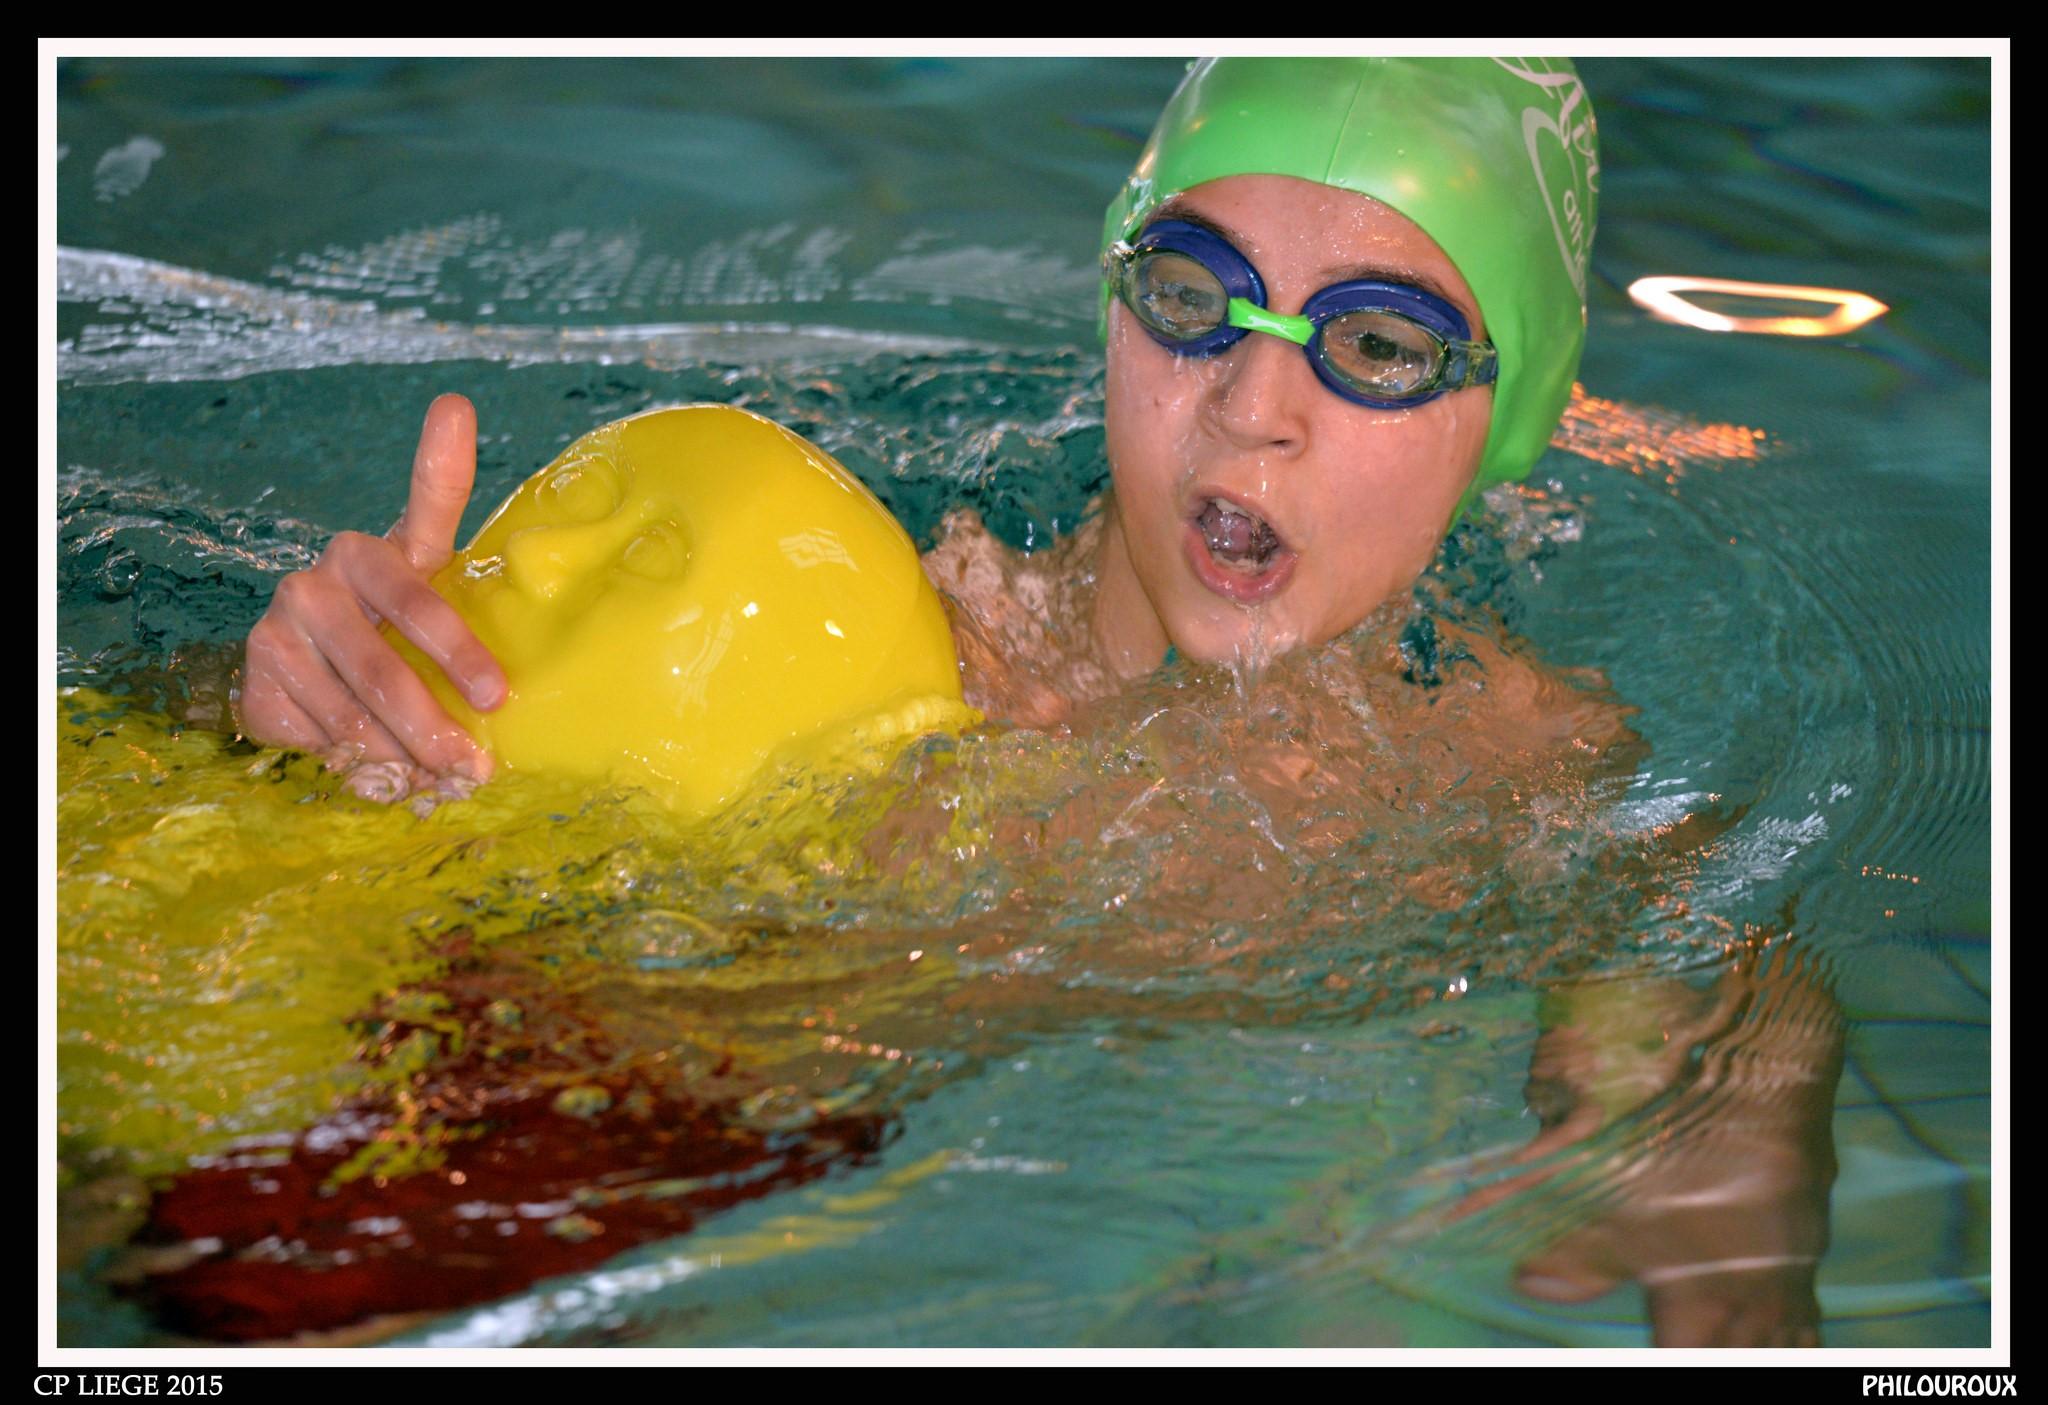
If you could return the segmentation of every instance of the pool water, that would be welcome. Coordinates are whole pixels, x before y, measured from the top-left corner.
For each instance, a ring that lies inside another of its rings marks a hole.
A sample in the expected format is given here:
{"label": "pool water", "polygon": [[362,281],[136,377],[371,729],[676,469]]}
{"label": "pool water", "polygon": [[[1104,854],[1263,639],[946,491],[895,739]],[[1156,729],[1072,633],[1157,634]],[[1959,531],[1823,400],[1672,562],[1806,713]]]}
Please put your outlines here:
{"label": "pool water", "polygon": [[[713,399],[759,409],[839,456],[929,545],[955,507],[1034,553],[1073,533],[1105,479],[1093,256],[1101,212],[1182,66],[1158,61],[754,63],[66,62],[59,91],[60,1340],[70,1345],[267,1339],[295,1332],[419,1345],[1630,1345],[1716,1306],[1691,1292],[1717,1276],[1760,1321],[1812,1310],[1831,1346],[1988,1345],[1991,1245],[1989,69],[1983,61],[1584,62],[1603,158],[1583,391],[1529,484],[1490,494],[1416,592],[1352,639],[1247,679],[1175,664],[1069,732],[1005,729],[917,748],[883,779],[832,790],[822,837],[758,811],[682,836],[635,798],[500,785],[423,815],[346,796],[314,763],[187,726],[276,584],[341,528],[382,529],[398,505],[420,413],[444,389],[476,401],[483,437],[469,528],[513,485],[594,424],[658,404]],[[1583,762],[1483,746],[1459,629],[1497,635],[1585,679],[1587,718],[1627,706],[1630,735]],[[1715,336],[1649,319],[1625,294],[1636,277],[1673,273],[1859,290],[1892,310],[1845,339]],[[1265,761],[1309,737],[1318,785],[1274,780]],[[1744,1175],[1763,1188],[1703,1215],[1672,1208]],[[1367,666],[1399,647],[1409,681]]]}

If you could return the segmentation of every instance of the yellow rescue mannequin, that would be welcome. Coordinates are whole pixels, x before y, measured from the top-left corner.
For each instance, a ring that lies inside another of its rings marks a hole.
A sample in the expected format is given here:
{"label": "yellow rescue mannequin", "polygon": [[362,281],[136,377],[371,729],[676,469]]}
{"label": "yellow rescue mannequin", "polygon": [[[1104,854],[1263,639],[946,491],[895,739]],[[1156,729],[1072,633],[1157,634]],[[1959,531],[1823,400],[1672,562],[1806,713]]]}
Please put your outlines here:
{"label": "yellow rescue mannequin", "polygon": [[971,726],[980,716],[965,705],[948,620],[908,535],[870,491],[827,454],[769,419],[732,407],[704,405],[648,412],[591,431],[519,488],[432,582],[504,667],[510,690],[501,707],[479,714],[419,652],[386,631],[446,709],[507,769],[643,787],[684,817],[710,817],[742,796],[760,778],[787,765],[859,764],[920,733]]}

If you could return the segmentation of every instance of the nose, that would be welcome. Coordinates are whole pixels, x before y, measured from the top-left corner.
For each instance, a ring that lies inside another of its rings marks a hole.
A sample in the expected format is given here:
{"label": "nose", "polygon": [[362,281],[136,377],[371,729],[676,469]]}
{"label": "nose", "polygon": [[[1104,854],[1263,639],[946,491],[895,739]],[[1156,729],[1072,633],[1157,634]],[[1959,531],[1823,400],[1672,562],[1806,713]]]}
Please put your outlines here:
{"label": "nose", "polygon": [[1216,432],[1238,449],[1299,453],[1306,445],[1309,415],[1316,395],[1324,394],[1300,347],[1277,336],[1252,331],[1220,357],[1219,373],[1209,387],[1205,409]]}

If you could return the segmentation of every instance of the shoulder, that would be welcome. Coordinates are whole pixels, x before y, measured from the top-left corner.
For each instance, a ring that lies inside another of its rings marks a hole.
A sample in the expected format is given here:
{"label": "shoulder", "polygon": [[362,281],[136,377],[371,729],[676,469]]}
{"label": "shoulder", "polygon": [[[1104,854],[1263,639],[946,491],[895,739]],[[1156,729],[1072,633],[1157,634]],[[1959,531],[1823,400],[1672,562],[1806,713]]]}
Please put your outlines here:
{"label": "shoulder", "polygon": [[966,699],[992,719],[1026,726],[1050,726],[1065,721],[1076,702],[1091,694],[1099,680],[1086,652],[1086,629],[1076,627],[1084,618],[1093,535],[1099,530],[1093,518],[1044,552],[1027,553],[1008,546],[992,533],[975,510],[962,508],[949,513],[941,522],[936,544],[922,557],[926,574],[941,595],[951,619]]}
{"label": "shoulder", "polygon": [[1472,723],[1506,747],[1539,755],[1573,752],[1589,762],[1633,760],[1643,741],[1629,723],[1637,710],[1618,700],[1605,676],[1593,669],[1559,667],[1535,655],[1526,644],[1493,630],[1439,625],[1468,660],[1443,685],[1459,698]]}

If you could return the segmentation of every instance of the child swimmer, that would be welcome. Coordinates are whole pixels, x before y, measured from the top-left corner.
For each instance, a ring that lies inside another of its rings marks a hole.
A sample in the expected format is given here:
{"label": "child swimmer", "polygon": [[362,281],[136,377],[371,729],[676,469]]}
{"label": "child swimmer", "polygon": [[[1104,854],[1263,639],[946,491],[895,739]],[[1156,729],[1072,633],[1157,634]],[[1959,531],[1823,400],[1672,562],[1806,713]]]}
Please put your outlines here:
{"label": "child swimmer", "polygon": [[[1459,513],[1483,487],[1527,475],[1566,403],[1584,335],[1583,279],[1597,176],[1592,115],[1569,63],[1478,59],[1242,59],[1199,64],[1175,94],[1105,223],[1106,434],[1113,486],[1101,511],[1048,561],[1085,623],[1050,673],[1020,642],[1017,601],[996,590],[1000,550],[972,521],[956,516],[926,568],[953,605],[967,700],[996,719],[1039,726],[1155,670],[1171,648],[1193,661],[1249,667],[1344,634],[1417,579]],[[443,395],[426,416],[404,514],[384,538],[341,532],[314,567],[286,578],[249,638],[239,703],[243,731],[260,741],[412,768],[415,778],[489,775],[491,759],[444,711],[376,629],[385,620],[437,663],[472,706],[487,712],[507,696],[503,669],[426,580],[449,559],[474,480],[476,420],[467,400]]]}
{"label": "child swimmer", "polygon": [[[1047,727],[1155,672],[1169,653],[1245,671],[1348,634],[1413,585],[1458,517],[1486,486],[1524,477],[1544,449],[1568,398],[1584,338],[1584,285],[1598,174],[1593,116],[1571,67],[1561,60],[1223,60],[1197,66],[1173,97],[1104,226],[1105,433],[1113,487],[1098,513],[1052,550],[1024,559],[960,514],[924,563],[951,608],[967,701],[997,720]],[[1535,1296],[1579,1302],[1631,1277],[1643,1283],[1659,1344],[1812,1344],[1819,1339],[1813,1270],[1826,1239],[1829,1106],[1839,1064],[1839,1021],[1818,984],[1778,980],[1819,1011],[1777,1058],[1801,1070],[1802,1100],[1732,1081],[1719,1092],[1746,1133],[1726,1155],[1643,1161],[1621,1206],[1522,1264],[1520,1285]],[[386,537],[341,533],[314,567],[287,578],[249,639],[240,705],[244,732],[262,741],[408,767],[420,784],[451,773],[481,780],[492,764],[377,632],[385,620],[432,658],[472,705],[487,712],[507,695],[503,670],[426,580],[449,560],[474,477],[476,420],[468,401],[450,394],[429,408],[404,513]],[[1555,1158],[1660,1088],[1685,1079],[1652,1056],[1707,1040],[1726,1010],[1757,999],[1758,968],[1737,964],[1706,994],[1674,983],[1557,985],[1531,1079],[1547,1089],[1543,1132],[1519,1159]],[[1548,709],[1534,668],[1474,640],[1494,700],[1590,752],[1627,738],[1616,707]],[[1460,1214],[1529,1187],[1542,1170],[1474,1196]],[[1304,770],[1279,768],[1273,784],[1305,790]],[[1467,739],[1457,768],[1488,772]],[[1220,855],[1186,854],[1165,861],[1216,867]]]}

